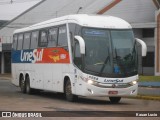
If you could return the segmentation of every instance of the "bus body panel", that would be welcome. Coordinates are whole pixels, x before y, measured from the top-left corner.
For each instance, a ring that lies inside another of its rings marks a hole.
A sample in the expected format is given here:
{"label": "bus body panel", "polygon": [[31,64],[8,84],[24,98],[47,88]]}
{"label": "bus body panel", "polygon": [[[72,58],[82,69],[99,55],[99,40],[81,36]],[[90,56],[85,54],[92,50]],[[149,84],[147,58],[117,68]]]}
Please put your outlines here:
{"label": "bus body panel", "polygon": [[24,28],[15,30],[14,33],[15,35],[15,33],[19,33],[23,31],[27,31],[34,30],[46,27],[61,25],[67,23],[73,23],[71,22],[78,24],[82,26],[87,26],[100,28],[104,28],[121,29],[130,29],[132,28],[130,24],[122,19],[117,17],[110,16],[92,15],[82,14],[79,14],[75,15],[69,15],[62,17],[56,18],[43,22],[37,24]]}
{"label": "bus body panel", "polygon": [[[43,22],[29,27],[16,30],[14,33],[15,34],[47,28],[56,26],[66,25],[67,32],[67,36],[68,50],[64,49],[63,47],[39,48],[32,49],[26,50],[12,50],[12,83],[19,87],[19,80],[21,73],[25,77],[29,74],[31,88],[46,90],[57,92],[64,92],[64,82],[66,77],[70,78],[71,84],[72,93],[76,95],[87,96],[131,96],[137,94],[138,84],[128,86],[133,81],[138,81],[138,75],[130,76],[131,77],[117,78],[101,77],[85,73],[77,67],[73,61],[73,53],[71,45],[71,41],[68,23],[75,23],[75,24],[87,27],[105,29],[103,28],[112,29],[131,29],[131,27],[128,23],[121,19],[115,17],[107,16],[103,17],[99,16],[97,17],[86,15],[70,15],[72,16],[67,16]],[[96,85],[91,84],[88,82],[89,80],[96,81]],[[127,86],[128,87],[118,87],[119,83]]]}
{"label": "bus body panel", "polygon": [[[132,76],[133,77],[123,78],[112,78],[100,77],[91,75],[84,73],[83,73],[78,69],[75,68],[77,72],[76,71],[75,76],[78,76],[75,78],[76,84],[76,93],[77,95],[86,96],[133,96],[137,95],[138,89],[138,84],[133,85],[129,85],[132,81],[137,80],[138,80],[138,75]],[[91,84],[87,84],[89,83],[85,82],[89,80],[95,80],[100,83],[100,87],[95,86]],[[109,94],[108,95],[109,91],[116,91],[119,93],[117,94]],[[124,87],[118,88],[118,85],[126,86]],[[114,83],[115,86],[114,87],[112,87]],[[124,81],[119,81],[122,80]],[[117,88],[116,86],[117,85]]]}

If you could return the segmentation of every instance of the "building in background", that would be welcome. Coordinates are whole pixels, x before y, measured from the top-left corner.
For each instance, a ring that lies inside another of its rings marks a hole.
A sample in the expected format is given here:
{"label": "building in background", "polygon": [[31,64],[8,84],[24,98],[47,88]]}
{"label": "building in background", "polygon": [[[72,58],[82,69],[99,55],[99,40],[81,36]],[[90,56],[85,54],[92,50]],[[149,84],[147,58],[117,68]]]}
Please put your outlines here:
{"label": "building in background", "polygon": [[10,21],[22,13],[27,12],[28,9],[34,6],[40,2],[41,0],[26,1],[20,0],[22,1],[16,0],[12,1],[12,2],[8,0],[7,1],[3,0],[5,1],[0,1],[0,29],[7,28],[8,28],[7,31],[3,31],[6,33],[4,35],[3,32],[0,36],[0,73],[10,73],[11,71],[11,48],[12,36],[9,34],[7,33],[11,33],[12,35],[12,28],[11,26],[7,26]]}
{"label": "building in background", "polygon": [[[160,21],[159,0],[61,0],[61,3],[57,0],[43,0],[18,16],[16,17],[3,27],[0,30],[0,37],[3,42],[2,47],[3,49],[3,44],[5,43],[9,43],[9,45],[12,41],[12,34],[14,30],[20,28],[24,27],[40,22],[50,19],[66,15],[73,14],[91,14],[110,15],[119,17],[129,22],[132,26],[136,37],[140,38],[140,39],[144,40],[148,47],[147,55],[145,58],[139,57],[139,74],[150,75],[160,75],[160,32],[160,25],[159,27]],[[7,72],[3,69],[10,65],[8,64],[3,64],[4,59],[1,56],[1,73]],[[141,56],[141,52],[139,52],[139,55],[140,56]],[[11,49],[9,46],[7,48]],[[140,51],[140,47],[139,45],[139,50]],[[2,52],[3,54],[3,50],[2,48]],[[10,52],[10,50],[7,51]]]}
{"label": "building in background", "polygon": [[[1,56],[2,56],[2,38],[0,38],[0,57],[1,59],[0,59],[0,68],[2,68],[3,67],[4,68],[4,66],[2,64],[3,61],[2,61],[2,57]],[[0,20],[0,27],[1,27],[4,25],[8,22],[8,20]],[[10,63],[10,60],[7,62]],[[10,56],[8,57],[10,59]],[[0,69],[0,72],[1,72],[1,69]],[[9,66],[7,65],[6,67]],[[3,60],[5,60],[3,59]],[[5,56],[5,55],[4,55]],[[9,71],[10,72],[10,71]]]}

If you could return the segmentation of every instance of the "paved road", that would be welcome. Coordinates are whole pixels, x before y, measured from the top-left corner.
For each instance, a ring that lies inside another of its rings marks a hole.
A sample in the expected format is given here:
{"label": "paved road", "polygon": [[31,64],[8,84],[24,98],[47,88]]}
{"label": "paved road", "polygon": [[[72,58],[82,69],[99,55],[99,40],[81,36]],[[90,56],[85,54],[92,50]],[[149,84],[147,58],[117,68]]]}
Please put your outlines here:
{"label": "paved road", "polygon": [[[160,109],[160,102],[158,101],[145,100],[131,99],[123,98],[121,102],[118,104],[111,104],[108,99],[103,97],[101,98],[91,98],[93,99],[85,98],[80,98],[78,102],[71,103],[64,100],[63,95],[58,94],[49,92],[41,92],[35,95],[32,95],[22,94],[19,89],[11,84],[9,80],[0,80],[0,111],[113,111],[110,113],[114,115],[114,111],[125,111],[159,111]],[[146,120],[153,119],[158,119],[157,117],[155,118],[150,118],[146,117],[145,119],[144,117],[138,118],[140,117],[130,118],[127,117],[123,118],[121,117],[117,118],[111,117],[110,119],[113,120],[117,119],[122,120],[126,120],[131,119],[135,120],[140,119]],[[83,117],[84,120],[90,120],[88,119],[95,120],[104,120],[108,119],[104,117],[99,118],[95,117]],[[59,119],[70,120],[75,119],[75,118],[69,117],[64,117],[58,118],[60,117],[56,117],[53,119]],[[76,118],[79,120],[83,118]],[[52,119],[54,118],[46,118],[48,119]],[[40,118],[43,119],[47,119],[45,118]],[[126,112],[123,113],[126,114]]]}

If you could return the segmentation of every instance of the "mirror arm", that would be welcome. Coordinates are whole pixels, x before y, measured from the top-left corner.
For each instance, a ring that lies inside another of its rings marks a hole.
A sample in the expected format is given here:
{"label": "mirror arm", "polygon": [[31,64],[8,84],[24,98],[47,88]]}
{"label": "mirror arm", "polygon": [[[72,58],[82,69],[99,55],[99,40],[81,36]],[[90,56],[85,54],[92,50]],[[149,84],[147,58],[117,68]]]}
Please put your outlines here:
{"label": "mirror arm", "polygon": [[85,54],[85,44],[84,39],[80,36],[75,36],[75,39],[79,42],[80,46],[80,52],[81,54]]}
{"label": "mirror arm", "polygon": [[141,44],[142,48],[142,56],[146,56],[147,52],[147,47],[145,42],[137,38],[135,38],[137,42]]}

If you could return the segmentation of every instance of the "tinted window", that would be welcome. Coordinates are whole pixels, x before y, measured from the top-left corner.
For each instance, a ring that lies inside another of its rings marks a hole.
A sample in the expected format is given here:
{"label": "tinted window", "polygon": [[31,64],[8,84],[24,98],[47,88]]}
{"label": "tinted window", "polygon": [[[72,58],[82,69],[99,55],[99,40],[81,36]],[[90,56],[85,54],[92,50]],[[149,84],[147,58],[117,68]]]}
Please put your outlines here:
{"label": "tinted window", "polygon": [[16,50],[17,48],[17,37],[18,39],[17,35],[14,35],[13,38],[13,49]]}
{"label": "tinted window", "polygon": [[67,46],[68,45],[67,42],[67,33],[66,26],[61,26],[60,28],[59,26],[59,31],[58,42],[58,46]]}
{"label": "tinted window", "polygon": [[48,42],[48,47],[55,47],[57,44],[57,36],[58,28],[53,28],[49,29]]}
{"label": "tinted window", "polygon": [[47,30],[41,30],[40,33],[39,46],[40,47],[46,47],[48,43],[47,38],[47,32],[48,34]]}
{"label": "tinted window", "polygon": [[39,33],[38,31],[34,31],[33,33],[32,31],[31,40],[31,44],[30,48],[32,49],[37,48],[38,41],[38,37]]}
{"label": "tinted window", "polygon": [[147,54],[144,58],[143,56],[142,65],[144,67],[154,67],[154,60],[155,56],[154,58],[154,52],[147,52]]}
{"label": "tinted window", "polygon": [[30,45],[30,37],[31,33],[25,33],[24,36],[23,49],[29,49]]}
{"label": "tinted window", "polygon": [[22,47],[23,43],[23,34],[19,34],[18,37],[18,45],[17,50],[21,50],[23,46]]}
{"label": "tinted window", "polygon": [[146,29],[142,29],[142,34],[143,38],[150,38],[154,37],[154,29],[152,28],[148,28]]}
{"label": "tinted window", "polygon": [[75,34],[74,36],[75,32],[76,24],[72,23],[69,23],[69,32],[71,45],[72,52],[73,54],[74,46],[74,38]]}

